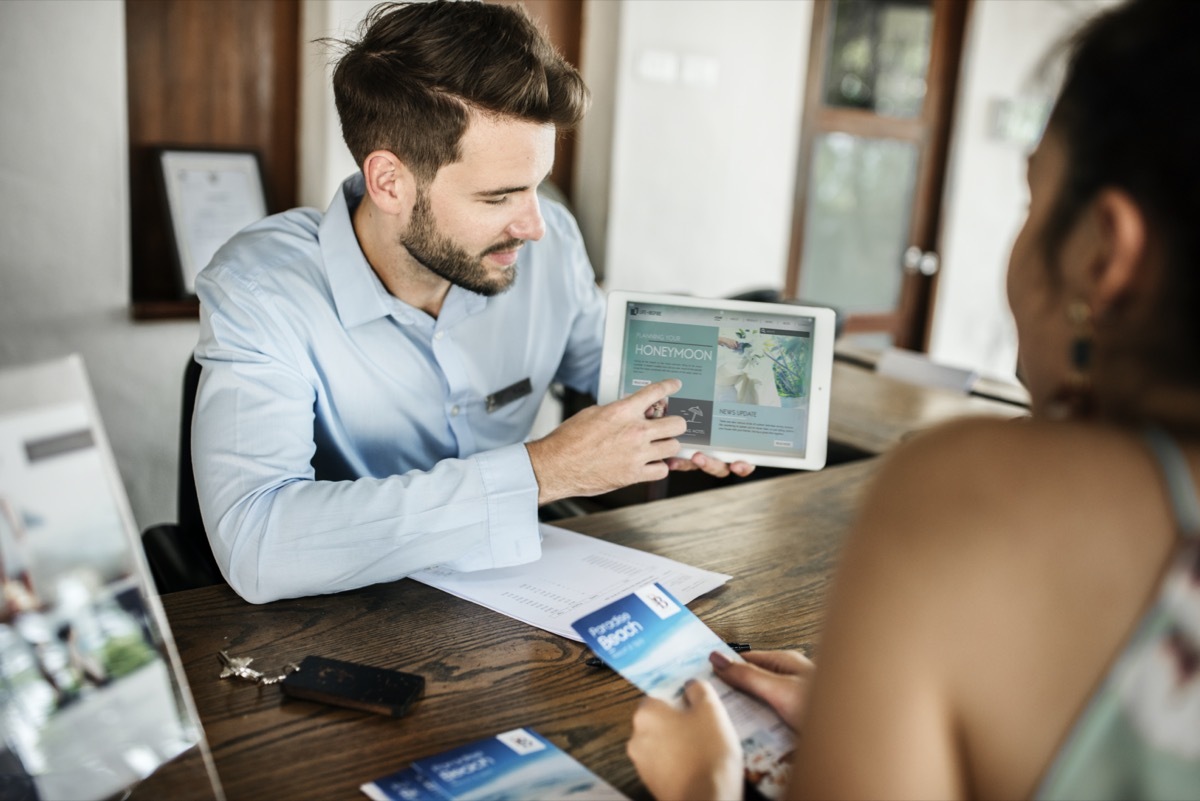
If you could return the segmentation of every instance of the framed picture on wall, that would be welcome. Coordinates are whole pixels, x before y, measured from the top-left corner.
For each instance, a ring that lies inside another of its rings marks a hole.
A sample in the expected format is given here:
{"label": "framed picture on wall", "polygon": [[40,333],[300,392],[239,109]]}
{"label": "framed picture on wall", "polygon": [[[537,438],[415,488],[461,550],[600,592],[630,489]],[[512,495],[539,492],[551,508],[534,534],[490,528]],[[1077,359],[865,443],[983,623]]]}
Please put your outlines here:
{"label": "framed picture on wall", "polygon": [[179,272],[181,292],[184,297],[194,296],[196,276],[209,262],[217,250],[236,233],[267,214],[266,196],[259,156],[253,151],[177,148],[160,148],[156,150],[174,255]]}

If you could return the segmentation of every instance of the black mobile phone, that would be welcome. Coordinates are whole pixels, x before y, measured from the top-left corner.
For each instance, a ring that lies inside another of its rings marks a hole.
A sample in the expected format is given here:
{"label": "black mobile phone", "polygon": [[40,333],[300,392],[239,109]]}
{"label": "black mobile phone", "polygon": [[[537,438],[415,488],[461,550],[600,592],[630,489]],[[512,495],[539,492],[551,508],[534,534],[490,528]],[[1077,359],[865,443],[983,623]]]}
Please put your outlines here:
{"label": "black mobile phone", "polygon": [[299,669],[287,675],[280,684],[286,696],[398,717],[403,716],[411,704],[424,695],[425,679],[420,675],[309,655],[300,662]]}

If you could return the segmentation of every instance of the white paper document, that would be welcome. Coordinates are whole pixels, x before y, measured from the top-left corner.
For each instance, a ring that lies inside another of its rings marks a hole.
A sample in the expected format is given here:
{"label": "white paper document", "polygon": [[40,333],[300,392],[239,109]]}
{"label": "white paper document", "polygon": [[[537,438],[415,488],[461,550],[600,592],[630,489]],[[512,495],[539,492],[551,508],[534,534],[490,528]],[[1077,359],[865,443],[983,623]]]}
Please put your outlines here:
{"label": "white paper document", "polygon": [[649,583],[660,583],[685,604],[725,583],[731,576],[690,566],[671,559],[548,525],[541,524],[542,556],[536,561],[518,566],[465,573],[436,566],[411,574],[410,578],[560,636],[582,641],[570,625],[579,618],[620,598]]}

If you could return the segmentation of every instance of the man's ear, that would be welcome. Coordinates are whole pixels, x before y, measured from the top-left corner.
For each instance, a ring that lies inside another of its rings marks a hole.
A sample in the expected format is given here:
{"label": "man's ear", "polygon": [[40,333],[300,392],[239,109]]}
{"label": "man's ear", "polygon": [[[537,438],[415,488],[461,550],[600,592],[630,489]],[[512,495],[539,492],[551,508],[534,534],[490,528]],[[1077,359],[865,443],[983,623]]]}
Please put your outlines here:
{"label": "man's ear", "polygon": [[383,213],[400,217],[407,218],[410,213],[417,196],[417,186],[415,177],[405,164],[391,152],[386,150],[375,150],[364,159],[362,168],[365,181],[366,192],[375,206]]}
{"label": "man's ear", "polygon": [[1100,191],[1094,202],[1096,230],[1099,240],[1095,257],[1089,269],[1090,298],[1093,312],[1100,316],[1116,311],[1133,299],[1134,295],[1146,287],[1151,266],[1149,262],[1147,221],[1142,210],[1127,192],[1111,188]]}

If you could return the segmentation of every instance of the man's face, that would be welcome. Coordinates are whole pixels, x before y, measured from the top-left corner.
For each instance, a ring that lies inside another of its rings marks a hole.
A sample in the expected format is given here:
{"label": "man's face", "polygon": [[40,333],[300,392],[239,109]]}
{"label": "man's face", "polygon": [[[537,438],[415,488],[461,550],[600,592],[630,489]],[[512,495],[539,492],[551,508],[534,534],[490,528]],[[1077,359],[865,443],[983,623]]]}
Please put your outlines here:
{"label": "man's face", "polygon": [[505,291],[515,280],[518,251],[526,241],[536,241],[544,235],[545,229],[535,190],[553,165],[555,127],[507,118],[474,114],[461,143],[462,159],[441,168],[430,183],[420,186],[408,225],[398,240],[411,256],[435,274],[470,291],[489,296]]}

